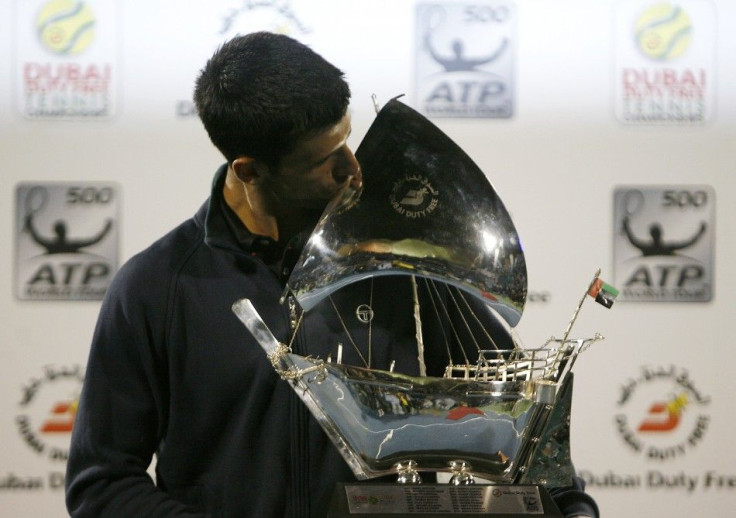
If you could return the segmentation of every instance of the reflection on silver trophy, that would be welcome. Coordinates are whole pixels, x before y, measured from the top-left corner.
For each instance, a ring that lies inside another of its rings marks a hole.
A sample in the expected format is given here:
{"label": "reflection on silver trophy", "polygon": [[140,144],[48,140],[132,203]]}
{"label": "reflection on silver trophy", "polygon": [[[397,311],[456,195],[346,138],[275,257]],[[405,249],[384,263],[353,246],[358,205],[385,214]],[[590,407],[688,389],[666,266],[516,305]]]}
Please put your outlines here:
{"label": "reflection on silver trophy", "polygon": [[[344,457],[359,481],[395,474],[398,484],[373,489],[373,494],[390,496],[375,499],[371,513],[419,513],[409,497],[391,487],[418,487],[426,473],[448,473],[450,483],[432,493],[432,512],[461,512],[464,506],[446,488],[474,487],[477,509],[520,515],[561,516],[540,508],[540,490],[570,485],[574,471],[570,457],[569,432],[573,364],[580,353],[601,337],[570,339],[570,330],[588,293],[609,307],[617,292],[594,275],[561,339],[553,338],[537,350],[523,347],[513,329],[522,315],[527,293],[527,271],[521,243],[509,214],[483,172],[456,144],[425,118],[395,99],[381,109],[356,153],[365,181],[361,190],[347,188],[327,208],[291,274],[284,297],[294,306],[293,337],[285,344],[274,337],[247,298],[234,303],[233,310],[264,349],[279,376],[291,384]],[[291,345],[301,325],[334,325],[344,330],[344,344],[312,344],[300,355]],[[349,511],[361,513],[361,498],[352,498],[360,483],[346,489]],[[518,487],[509,503],[496,487]],[[401,293],[407,293],[408,307],[394,307]],[[399,328],[410,340],[397,339],[393,333]]]}

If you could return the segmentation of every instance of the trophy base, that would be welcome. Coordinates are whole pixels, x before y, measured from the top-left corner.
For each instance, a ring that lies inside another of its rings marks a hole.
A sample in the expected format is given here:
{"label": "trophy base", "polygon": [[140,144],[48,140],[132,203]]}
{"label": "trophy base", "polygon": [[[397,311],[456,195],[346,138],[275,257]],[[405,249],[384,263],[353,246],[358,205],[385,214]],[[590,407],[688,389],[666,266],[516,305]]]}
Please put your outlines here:
{"label": "trophy base", "polygon": [[478,484],[459,486],[441,484],[401,485],[386,483],[340,483],[336,486],[326,518],[396,518],[408,515],[417,518],[437,518],[451,516],[462,518],[469,518],[481,515],[489,515],[499,518],[564,518],[545,487],[533,485],[484,485]]}

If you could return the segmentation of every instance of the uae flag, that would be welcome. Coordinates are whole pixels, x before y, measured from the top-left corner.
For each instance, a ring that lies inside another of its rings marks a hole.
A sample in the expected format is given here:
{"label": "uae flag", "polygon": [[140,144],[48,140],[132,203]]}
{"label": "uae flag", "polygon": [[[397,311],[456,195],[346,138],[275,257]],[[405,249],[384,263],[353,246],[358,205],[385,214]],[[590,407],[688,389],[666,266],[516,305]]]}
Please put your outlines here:
{"label": "uae flag", "polygon": [[592,297],[599,303],[608,308],[611,308],[619,292],[616,288],[607,284],[600,278],[595,278],[591,284],[587,294]]}

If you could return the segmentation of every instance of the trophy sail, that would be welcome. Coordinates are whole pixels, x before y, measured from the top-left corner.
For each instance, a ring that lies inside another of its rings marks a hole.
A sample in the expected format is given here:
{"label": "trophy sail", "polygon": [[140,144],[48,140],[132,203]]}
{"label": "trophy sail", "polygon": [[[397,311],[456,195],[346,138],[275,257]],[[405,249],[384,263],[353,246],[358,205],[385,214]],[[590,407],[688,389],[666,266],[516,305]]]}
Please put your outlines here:
{"label": "trophy sail", "polygon": [[455,286],[485,301],[513,327],[520,319],[526,299],[527,277],[525,261],[519,237],[505,207],[483,172],[453,141],[423,116],[396,100],[392,100],[381,109],[356,152],[365,180],[362,190],[347,190],[327,208],[306,246],[288,281],[288,287],[304,310],[308,311],[323,299],[341,287],[371,276],[406,274],[432,279]]}

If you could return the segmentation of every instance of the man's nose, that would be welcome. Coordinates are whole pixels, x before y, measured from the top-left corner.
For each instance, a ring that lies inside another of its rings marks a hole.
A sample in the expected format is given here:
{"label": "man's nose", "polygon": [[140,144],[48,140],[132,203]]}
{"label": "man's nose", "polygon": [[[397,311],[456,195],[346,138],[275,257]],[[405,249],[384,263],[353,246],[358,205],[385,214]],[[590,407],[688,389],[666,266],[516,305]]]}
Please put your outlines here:
{"label": "man's nose", "polygon": [[349,147],[344,146],[339,166],[336,169],[336,176],[339,181],[343,181],[350,177],[350,183],[352,187],[357,189],[362,187],[362,172],[359,164],[353,152]]}

